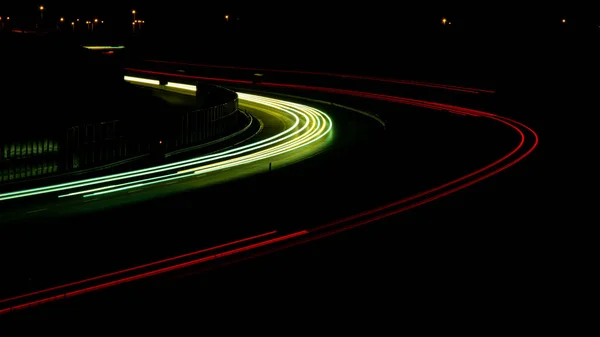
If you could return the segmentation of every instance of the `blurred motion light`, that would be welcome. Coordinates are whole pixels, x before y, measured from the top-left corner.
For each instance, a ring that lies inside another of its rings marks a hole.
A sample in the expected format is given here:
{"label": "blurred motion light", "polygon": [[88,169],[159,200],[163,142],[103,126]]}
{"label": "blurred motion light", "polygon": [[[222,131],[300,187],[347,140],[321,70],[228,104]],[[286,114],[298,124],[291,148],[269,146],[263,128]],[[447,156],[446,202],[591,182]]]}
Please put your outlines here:
{"label": "blurred motion light", "polygon": [[160,83],[158,80],[154,80],[141,78],[128,76],[126,76],[123,78],[127,81],[141,83],[157,85],[161,84]]}
{"label": "blurred motion light", "polygon": [[82,46],[83,48],[93,50],[108,50],[119,49],[123,49],[126,47],[122,46]]}
{"label": "blurred motion light", "polygon": [[177,83],[169,82],[165,85],[168,87],[192,91],[196,91],[196,86],[194,85],[183,84]]}

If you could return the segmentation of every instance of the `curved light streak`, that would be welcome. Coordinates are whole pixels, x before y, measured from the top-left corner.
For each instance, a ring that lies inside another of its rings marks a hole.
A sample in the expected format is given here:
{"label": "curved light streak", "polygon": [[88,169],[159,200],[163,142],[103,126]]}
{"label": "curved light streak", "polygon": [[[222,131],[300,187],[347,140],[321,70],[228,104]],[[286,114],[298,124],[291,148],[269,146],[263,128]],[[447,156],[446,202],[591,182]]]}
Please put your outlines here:
{"label": "curved light streak", "polygon": [[123,46],[83,46],[83,48],[93,50],[109,50],[122,49],[126,48]]}
{"label": "curved light streak", "polygon": [[[82,195],[86,197],[106,194],[160,183],[216,171],[250,163],[299,149],[320,139],[329,133],[332,127],[332,121],[326,114],[317,109],[300,104],[254,95],[242,93],[238,93],[239,100],[256,104],[274,109],[279,112],[290,117],[294,122],[292,126],[271,137],[242,146],[208,155],[195,158],[138,170],[58,184],[0,194],[0,201],[27,197],[56,192],[73,191],[59,196],[61,198]],[[183,84],[170,82],[166,85],[191,92],[195,91],[195,87]],[[148,84],[153,84],[147,79],[127,76],[126,80]],[[110,186],[100,186],[109,182]]]}

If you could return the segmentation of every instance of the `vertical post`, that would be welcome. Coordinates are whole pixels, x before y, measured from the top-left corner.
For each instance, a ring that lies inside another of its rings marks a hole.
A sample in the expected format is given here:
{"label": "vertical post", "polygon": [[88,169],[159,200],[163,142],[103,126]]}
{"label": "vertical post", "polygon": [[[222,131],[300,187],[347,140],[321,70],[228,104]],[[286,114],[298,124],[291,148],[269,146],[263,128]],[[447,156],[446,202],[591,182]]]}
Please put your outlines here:
{"label": "vertical post", "polygon": [[197,80],[196,87],[196,108],[202,108],[204,104],[205,98],[205,94],[201,87],[201,83],[198,81]]}

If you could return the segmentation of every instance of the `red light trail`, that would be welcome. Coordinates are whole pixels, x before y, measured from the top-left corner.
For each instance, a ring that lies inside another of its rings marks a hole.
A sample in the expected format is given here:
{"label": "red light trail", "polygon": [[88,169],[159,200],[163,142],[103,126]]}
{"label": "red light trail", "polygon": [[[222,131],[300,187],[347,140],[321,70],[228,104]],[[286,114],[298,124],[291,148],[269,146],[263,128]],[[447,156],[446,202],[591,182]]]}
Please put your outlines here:
{"label": "red light trail", "polygon": [[[397,201],[317,227],[232,249],[227,251],[153,270],[143,272],[91,286],[87,284],[100,280],[129,273],[175,261],[210,251],[262,238],[277,233],[274,231],[210,248],[96,277],[2,300],[0,303],[8,303],[55,291],[83,285],[83,288],[12,306],[0,310],[2,314],[110,287],[210,261],[216,260],[250,251],[257,251],[245,258],[255,257],[315,240],[389,217],[433,201],[468,187],[507,169],[516,164],[532,153],[539,143],[538,135],[529,127],[515,120],[486,112],[440,103],[351,90],[291,84],[272,83],[266,82],[259,85],[261,87],[284,88],[331,93],[408,105],[469,116],[488,118],[512,129],[520,138],[519,144],[508,153],[493,162],[470,173],[436,187]],[[251,81],[236,80],[168,73],[128,68],[126,70],[145,74],[229,83],[251,84]],[[285,244],[277,246],[274,244],[282,242]],[[267,247],[261,251],[257,249]]]}
{"label": "red light trail", "polygon": [[362,80],[400,84],[413,86],[417,86],[464,92],[475,94],[482,93],[488,93],[492,94],[496,91],[485,89],[481,89],[434,83],[386,78],[381,78],[369,76],[365,76],[322,72],[274,69],[270,69],[249,67],[223,66],[218,65],[198,64],[190,63],[155,60],[145,60],[148,62],[166,64],[189,66],[205,68],[214,68],[255,71],[279,73],[297,74],[304,75],[312,75]]}

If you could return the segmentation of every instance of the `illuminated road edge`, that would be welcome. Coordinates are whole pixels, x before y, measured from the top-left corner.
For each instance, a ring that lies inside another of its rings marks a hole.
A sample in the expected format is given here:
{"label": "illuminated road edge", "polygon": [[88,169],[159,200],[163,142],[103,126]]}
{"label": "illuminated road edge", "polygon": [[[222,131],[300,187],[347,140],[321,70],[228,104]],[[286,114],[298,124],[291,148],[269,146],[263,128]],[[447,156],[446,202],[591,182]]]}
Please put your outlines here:
{"label": "illuminated road edge", "polygon": [[[332,121],[326,114],[317,109],[304,105],[250,94],[238,93],[239,100],[267,106],[291,117],[295,122],[291,127],[271,137],[242,146],[208,155],[163,165],[122,173],[17,191],[9,192],[0,194],[0,201],[34,196],[43,194],[61,192],[60,198],[77,196],[90,197],[128,190],[221,170],[247,164],[300,149],[324,137],[331,131]],[[127,81],[159,86],[158,81],[126,76]],[[183,90],[196,91],[195,86],[170,82],[166,86]]]}
{"label": "illuminated road edge", "polygon": [[[0,304],[27,299],[29,302],[0,309],[0,314],[3,314],[94,291],[206,262],[229,257],[245,252],[252,252],[238,259],[242,260],[257,257],[319,239],[344,231],[380,220],[428,203],[466,188],[503,171],[518,163],[531,154],[539,144],[539,138],[535,131],[522,123],[506,117],[471,109],[446,104],[359,91],[291,84],[261,83],[265,87],[279,87],[331,93],[421,107],[437,111],[444,111],[462,116],[481,117],[495,121],[513,130],[518,136],[520,140],[517,146],[509,152],[495,161],[470,173],[438,186],[403,199],[325,224],[308,229],[247,245],[220,253],[185,262],[176,262],[181,259],[215,249],[214,247],[119,271],[76,282],[21,295],[16,297],[0,300]],[[88,283],[127,273],[135,270],[137,274],[112,281],[107,280],[97,285],[88,285]],[[141,272],[137,271],[148,266],[157,266],[166,262],[176,263],[167,267],[160,267],[151,271]],[[276,233],[268,233],[232,242],[216,247],[223,247]],[[59,295],[33,300],[32,297],[43,295],[53,291],[60,291]],[[239,80],[218,79],[209,79],[233,83]],[[80,287],[76,290],[66,291],[68,287]],[[163,73],[176,77],[177,74]]]}

